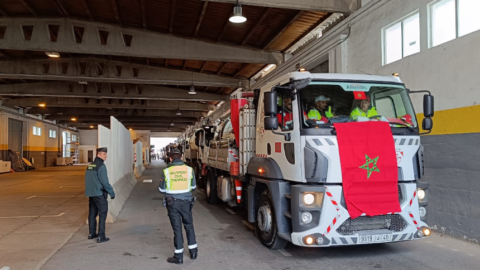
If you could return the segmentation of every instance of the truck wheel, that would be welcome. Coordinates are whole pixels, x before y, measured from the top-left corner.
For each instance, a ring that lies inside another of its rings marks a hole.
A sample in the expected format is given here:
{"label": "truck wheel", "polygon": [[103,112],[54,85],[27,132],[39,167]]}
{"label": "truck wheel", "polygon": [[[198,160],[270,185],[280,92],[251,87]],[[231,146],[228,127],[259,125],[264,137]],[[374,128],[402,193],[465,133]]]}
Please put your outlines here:
{"label": "truck wheel", "polygon": [[207,178],[206,186],[205,191],[206,189],[207,200],[209,204],[217,204],[219,199],[218,200],[217,189],[217,180],[215,179],[215,175],[210,171],[209,171],[206,178]]}
{"label": "truck wheel", "polygon": [[257,210],[257,221],[255,227],[255,232],[257,236],[263,245],[272,250],[281,249],[287,245],[288,241],[279,237],[278,232],[275,213],[273,204],[269,193],[265,191],[260,197]]}

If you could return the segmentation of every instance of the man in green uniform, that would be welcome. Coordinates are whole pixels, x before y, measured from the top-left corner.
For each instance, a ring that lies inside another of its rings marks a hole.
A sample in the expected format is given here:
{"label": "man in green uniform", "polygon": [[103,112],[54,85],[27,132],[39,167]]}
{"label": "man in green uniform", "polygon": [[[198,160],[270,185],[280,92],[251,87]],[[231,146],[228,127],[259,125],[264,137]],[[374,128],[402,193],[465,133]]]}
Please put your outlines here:
{"label": "man in green uniform", "polygon": [[[328,120],[334,116],[331,110],[331,107],[327,105],[327,102],[330,101],[330,98],[327,98],[323,95],[321,95],[315,98],[315,108],[313,108],[309,111],[308,115],[308,119],[309,119],[327,122]],[[328,111],[327,109],[328,106]]]}
{"label": "man in green uniform", "polygon": [[181,151],[177,148],[173,148],[170,153],[170,162],[167,168],[161,172],[161,181],[159,187],[159,192],[166,194],[167,206],[168,214],[174,234],[174,243],[175,249],[174,256],[167,259],[168,263],[183,264],[183,245],[182,222],[185,229],[187,238],[190,255],[190,259],[197,259],[198,247],[195,236],[192,213],[193,204],[195,200],[191,192],[196,189],[196,181],[193,169],[185,164],[181,159]]}
{"label": "man in green uniform", "polygon": [[[97,155],[95,159],[87,168],[85,175],[85,193],[86,197],[89,197],[89,215],[88,219],[89,225],[89,232],[88,239],[92,239],[97,238],[98,243],[109,241],[109,239],[105,235],[105,223],[108,211],[108,203],[107,198],[109,193],[112,200],[116,197],[113,189],[109,182],[107,174],[107,170],[104,162],[107,158],[107,148],[97,148]],[[97,224],[96,217],[99,216],[98,234],[97,231]]]}
{"label": "man in green uniform", "polygon": [[360,101],[360,105],[358,106],[351,112],[350,117],[352,119],[357,119],[359,116],[364,117],[370,117],[378,115],[378,112],[377,112],[375,107],[370,107],[371,103],[369,95],[365,97],[367,98]]}

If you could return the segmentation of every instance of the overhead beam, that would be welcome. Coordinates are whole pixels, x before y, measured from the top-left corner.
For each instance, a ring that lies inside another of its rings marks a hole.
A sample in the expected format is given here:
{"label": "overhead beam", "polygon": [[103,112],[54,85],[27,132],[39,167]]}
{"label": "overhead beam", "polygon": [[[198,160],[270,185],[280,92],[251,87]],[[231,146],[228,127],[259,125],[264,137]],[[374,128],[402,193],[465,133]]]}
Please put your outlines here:
{"label": "overhead beam", "polygon": [[[152,128],[159,129],[169,129],[167,128],[174,129],[186,129],[186,128],[191,125],[185,124],[175,124],[175,122],[173,127],[170,123],[146,123],[140,124],[130,123],[126,123],[119,120],[119,122],[120,122],[126,126],[126,128],[139,129],[144,129],[142,128],[148,129]],[[69,126],[76,127],[80,127],[87,128],[91,125],[96,125],[101,124],[105,126],[106,126],[110,125],[107,123],[101,122],[103,123],[93,121],[89,122],[83,122],[81,123],[77,121],[76,122],[70,121],[68,122],[64,122],[64,124],[68,124]]]}
{"label": "overhead beam", "polygon": [[[282,54],[251,49],[247,49],[239,46],[220,44],[185,38],[139,29],[119,27],[115,25],[85,21],[67,18],[59,19],[5,18],[0,18],[0,25],[6,25],[8,29],[19,29],[21,25],[31,24],[36,26],[33,31],[32,39],[26,43],[21,31],[6,31],[4,39],[0,39],[0,49],[6,49],[30,51],[53,51],[100,55],[111,55],[122,56],[172,59],[250,63],[278,64],[282,62]],[[47,32],[47,24],[60,25],[57,42],[52,43]],[[84,27],[83,42],[77,43],[72,30],[74,25]],[[98,34],[98,29],[108,32],[108,39],[105,45],[101,44]],[[123,40],[123,35],[131,35],[132,39],[129,47]]]}
{"label": "overhead beam", "polygon": [[271,8],[266,8],[264,11],[262,16],[257,20],[255,24],[244,39],[241,44],[242,46],[246,44],[253,34],[257,29],[259,25],[263,24],[262,23],[268,15],[271,10]]}
{"label": "overhead beam", "polygon": [[[276,8],[300,10],[319,11],[338,13],[350,14],[360,8],[360,1],[356,0],[294,0],[296,1],[288,0],[242,0],[240,4],[244,5],[259,6]],[[237,0],[209,0],[212,2],[231,3],[233,4],[237,2]]]}
{"label": "overhead beam", "polygon": [[195,37],[197,36],[203,21],[204,16],[207,9],[209,3],[208,0],[203,2],[202,10],[197,23],[195,31],[193,36]]}
{"label": "overhead beam", "polygon": [[206,112],[192,111],[182,111],[182,116],[177,116],[175,110],[159,110],[151,109],[147,110],[139,109],[117,109],[95,108],[49,108],[45,108],[35,107],[27,110],[27,114],[38,114],[47,115],[47,114],[51,116],[55,115],[84,116],[125,116],[139,116],[166,117],[171,118],[182,117],[191,117],[198,118],[206,116]]}
{"label": "overhead beam", "polygon": [[21,3],[36,17],[38,16],[36,12],[26,0],[20,0]]}
{"label": "overhead beam", "polygon": [[72,81],[77,82],[81,81],[90,82],[96,82],[134,84],[149,84],[188,85],[192,85],[192,80],[195,85],[203,86],[224,87],[238,87],[239,85],[248,86],[250,81],[243,79],[238,79],[222,76],[199,73],[195,72],[169,69],[164,68],[104,59],[96,58],[81,58],[65,59],[57,59],[22,61],[0,61],[0,77],[14,79],[39,80]]}
{"label": "overhead beam", "polygon": [[88,5],[87,0],[83,0],[83,3],[86,11],[91,21],[95,21],[94,20],[93,14],[92,14]]}
{"label": "overhead beam", "polygon": [[[192,124],[196,122],[196,118],[192,117],[183,117],[179,116],[174,118],[161,118],[154,116],[117,116],[116,119],[124,123],[128,123],[132,122],[141,124],[142,123],[170,123],[173,119],[175,123]],[[45,118],[50,120],[65,121],[71,121],[71,117],[76,117],[78,122],[90,122],[95,121],[99,123],[106,123],[110,122],[110,116],[106,115],[96,115],[98,116],[90,115],[66,115],[49,115]]]}
{"label": "overhead beam", "polygon": [[44,83],[10,84],[0,85],[0,96],[7,96],[32,97],[57,97],[72,98],[76,97],[80,98],[123,99],[145,99],[154,100],[207,101],[223,101],[228,100],[229,96],[198,92],[196,95],[190,95],[187,90],[181,90],[176,88],[148,85],[143,86],[115,84],[109,88],[107,83],[99,84],[95,84],[91,83],[87,85],[81,85],[77,83],[53,82],[46,82]]}
{"label": "overhead beam", "polygon": [[122,22],[118,9],[118,5],[116,0],[111,0],[112,7],[117,21],[120,26],[123,26]]}
{"label": "overhead beam", "polygon": [[[179,136],[180,136],[181,132],[161,132],[163,131],[157,132],[152,132],[151,130],[150,137],[153,138],[175,138]],[[160,149],[159,147],[158,149]]]}
{"label": "overhead beam", "polygon": [[142,24],[144,29],[147,30],[148,27],[147,24],[146,5],[146,0],[141,0],[140,2],[141,6],[142,20]]}
{"label": "overhead beam", "polygon": [[172,33],[173,31],[173,27],[175,15],[176,7],[176,0],[171,0],[170,18],[169,29],[169,33]]}
{"label": "overhead beam", "polygon": [[282,28],[277,31],[276,32],[275,36],[263,47],[264,50],[269,48],[278,38],[282,36],[285,31],[302,15],[304,11],[298,11],[296,15],[285,24]]}
{"label": "overhead beam", "polygon": [[214,110],[216,106],[190,102],[168,101],[168,102],[157,100],[134,100],[112,99],[75,98],[43,98],[37,97],[35,98],[11,99],[1,101],[2,106],[12,107],[16,106],[21,107],[36,107],[43,103],[44,104],[49,107],[61,107],[100,108],[139,109],[152,109],[173,110],[177,111],[179,109],[183,111],[205,111]]}
{"label": "overhead beam", "polygon": [[69,17],[69,13],[68,12],[64,6],[63,4],[63,0],[54,0],[55,5],[56,5],[58,10],[60,14],[61,15],[67,17]]}

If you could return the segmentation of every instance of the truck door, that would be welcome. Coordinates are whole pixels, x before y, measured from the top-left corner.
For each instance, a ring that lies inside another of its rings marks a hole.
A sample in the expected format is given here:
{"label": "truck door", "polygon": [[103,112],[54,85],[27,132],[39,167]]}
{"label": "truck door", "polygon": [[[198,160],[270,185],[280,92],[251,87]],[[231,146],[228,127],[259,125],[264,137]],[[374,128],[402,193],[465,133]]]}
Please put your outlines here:
{"label": "truck door", "polygon": [[281,169],[284,179],[294,181],[303,182],[302,170],[303,166],[303,156],[301,151],[300,130],[300,116],[298,102],[298,97],[294,101],[289,95],[278,93],[278,111],[277,118],[279,123],[279,127],[274,133],[290,134],[290,141],[283,135],[275,134],[270,130],[264,130],[264,111],[263,94],[261,94],[259,103],[260,113],[257,113],[257,121],[258,125],[257,129],[256,152],[257,157],[261,157],[273,159]]}

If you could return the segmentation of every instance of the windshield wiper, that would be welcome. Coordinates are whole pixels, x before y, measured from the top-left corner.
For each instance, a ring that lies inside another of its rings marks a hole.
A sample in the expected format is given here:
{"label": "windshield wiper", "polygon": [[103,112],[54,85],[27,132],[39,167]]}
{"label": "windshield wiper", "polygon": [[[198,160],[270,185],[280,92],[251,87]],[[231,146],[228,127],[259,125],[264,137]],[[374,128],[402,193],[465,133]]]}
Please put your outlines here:
{"label": "windshield wiper", "polygon": [[394,122],[388,121],[389,124],[396,125],[401,125],[408,128],[410,131],[415,132],[415,129],[409,125],[408,125],[404,123]]}

